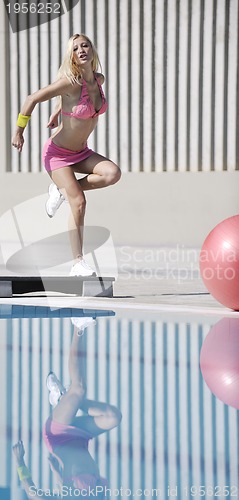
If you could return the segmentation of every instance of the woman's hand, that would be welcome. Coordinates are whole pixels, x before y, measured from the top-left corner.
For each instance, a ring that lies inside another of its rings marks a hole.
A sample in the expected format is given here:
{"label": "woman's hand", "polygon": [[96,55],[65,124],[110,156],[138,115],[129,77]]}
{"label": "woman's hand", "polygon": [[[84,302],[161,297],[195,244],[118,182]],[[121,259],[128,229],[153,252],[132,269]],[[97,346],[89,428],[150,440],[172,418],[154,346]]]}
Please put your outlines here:
{"label": "woman's hand", "polygon": [[25,451],[24,446],[22,440],[20,440],[14,445],[12,449],[18,466],[21,466],[25,464],[24,459]]}
{"label": "woman's hand", "polygon": [[52,114],[49,119],[49,123],[48,121],[47,127],[52,129],[57,127],[59,123],[59,119],[58,121],[59,115],[59,111],[58,113]]}
{"label": "woman's hand", "polygon": [[21,132],[17,130],[13,136],[12,139],[12,146],[16,148],[17,148],[18,151],[21,152],[23,147],[24,141],[23,132]]}
{"label": "woman's hand", "polygon": [[60,473],[60,466],[58,461],[56,457],[51,454],[48,457],[49,464],[52,471],[53,472]]}

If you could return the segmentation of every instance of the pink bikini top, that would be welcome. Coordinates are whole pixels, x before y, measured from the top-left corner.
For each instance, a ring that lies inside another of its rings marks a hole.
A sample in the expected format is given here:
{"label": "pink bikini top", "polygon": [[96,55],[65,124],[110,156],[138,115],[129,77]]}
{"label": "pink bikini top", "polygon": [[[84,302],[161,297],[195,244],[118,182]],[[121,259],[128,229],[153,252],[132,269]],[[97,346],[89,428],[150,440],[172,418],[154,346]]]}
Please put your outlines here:
{"label": "pink bikini top", "polygon": [[62,115],[73,117],[79,119],[85,119],[94,118],[103,113],[107,110],[108,106],[102,87],[99,83],[98,78],[95,76],[99,89],[101,96],[102,102],[101,107],[97,112],[95,109],[93,103],[90,98],[88,92],[86,83],[83,79],[81,95],[77,105],[74,112],[67,112],[62,110]]}

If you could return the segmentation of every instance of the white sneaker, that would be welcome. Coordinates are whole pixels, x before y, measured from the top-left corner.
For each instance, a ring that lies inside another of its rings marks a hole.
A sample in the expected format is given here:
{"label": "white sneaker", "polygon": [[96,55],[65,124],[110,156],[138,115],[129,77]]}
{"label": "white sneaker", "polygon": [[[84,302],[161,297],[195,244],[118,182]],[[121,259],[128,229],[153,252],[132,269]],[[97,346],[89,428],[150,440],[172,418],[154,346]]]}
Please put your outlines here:
{"label": "white sneaker", "polygon": [[70,272],[70,276],[81,276],[83,277],[96,276],[96,274],[94,270],[89,266],[83,258],[82,259],[72,266],[72,268]]}
{"label": "white sneaker", "polygon": [[49,197],[47,201],[45,206],[47,215],[51,218],[53,217],[60,206],[64,201],[65,199],[64,197],[57,187],[53,182],[49,187],[48,194],[49,192]]}
{"label": "white sneaker", "polygon": [[66,389],[65,388],[60,381],[56,376],[54,372],[50,371],[48,375],[46,380],[46,384],[49,391],[49,401],[52,406],[55,407],[58,403],[62,395],[66,393]]}
{"label": "white sneaker", "polygon": [[83,335],[84,331],[88,326],[97,324],[96,323],[96,320],[91,317],[73,317],[71,318],[72,324],[77,328],[78,332],[77,330],[78,337],[79,336]]}

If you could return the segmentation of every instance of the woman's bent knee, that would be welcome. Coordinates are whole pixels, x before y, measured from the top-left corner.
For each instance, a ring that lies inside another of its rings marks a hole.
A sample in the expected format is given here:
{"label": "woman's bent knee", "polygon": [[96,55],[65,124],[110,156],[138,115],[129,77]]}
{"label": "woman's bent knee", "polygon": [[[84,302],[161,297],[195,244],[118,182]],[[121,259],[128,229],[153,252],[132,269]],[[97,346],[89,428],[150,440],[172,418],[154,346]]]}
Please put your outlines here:
{"label": "woman's bent knee", "polygon": [[117,165],[111,162],[108,168],[105,176],[106,176],[107,185],[112,185],[116,183],[120,180],[121,176],[121,171]]}
{"label": "woman's bent knee", "polygon": [[116,183],[120,180],[121,176],[121,172],[120,168],[116,165],[115,164],[112,172],[112,184],[115,184]]}
{"label": "woman's bent knee", "polygon": [[120,411],[117,407],[114,406],[110,406],[107,408],[106,415],[110,428],[113,428],[119,425],[122,419],[122,415]]}

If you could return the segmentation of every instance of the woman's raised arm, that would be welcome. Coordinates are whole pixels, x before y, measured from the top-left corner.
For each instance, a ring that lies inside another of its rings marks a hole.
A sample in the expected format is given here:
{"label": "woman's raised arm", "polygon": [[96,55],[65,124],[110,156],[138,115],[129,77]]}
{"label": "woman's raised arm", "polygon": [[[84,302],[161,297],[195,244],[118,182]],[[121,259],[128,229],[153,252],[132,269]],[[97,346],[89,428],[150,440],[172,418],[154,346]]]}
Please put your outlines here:
{"label": "woman's raised arm", "polygon": [[28,498],[30,499],[34,497],[37,500],[47,500],[47,497],[44,495],[42,490],[39,490],[41,494],[38,494],[38,491],[32,479],[30,472],[26,466],[24,458],[25,452],[24,446],[22,441],[20,439],[13,447],[13,453],[15,457],[19,478]]}
{"label": "woman's raised arm", "polygon": [[17,148],[18,151],[21,152],[23,147],[24,142],[23,133],[26,126],[31,116],[31,114],[37,104],[51,99],[57,96],[63,95],[63,94],[68,92],[71,89],[72,85],[66,77],[64,77],[45,87],[37,91],[30,95],[28,95],[20,111],[17,122],[17,126],[14,134],[12,138],[12,145]]}

